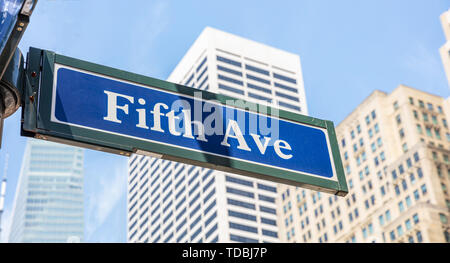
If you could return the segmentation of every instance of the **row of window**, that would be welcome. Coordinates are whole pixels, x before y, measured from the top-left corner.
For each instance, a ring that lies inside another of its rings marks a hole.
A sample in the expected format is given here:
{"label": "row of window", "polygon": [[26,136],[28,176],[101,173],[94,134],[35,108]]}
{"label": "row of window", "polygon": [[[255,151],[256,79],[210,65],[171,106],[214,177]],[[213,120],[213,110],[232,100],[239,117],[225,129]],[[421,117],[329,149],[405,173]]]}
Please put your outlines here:
{"label": "row of window", "polygon": [[[374,109],[370,114],[365,117],[365,121],[367,125],[370,125],[371,121],[374,121],[376,118],[376,113]],[[362,130],[361,127],[362,126],[358,124],[356,127],[356,130],[358,134],[361,134]],[[356,137],[355,131],[351,129],[350,134],[351,139],[355,139]],[[341,146],[344,147],[346,146],[346,142],[344,137],[342,140],[341,138]],[[374,127],[375,133],[378,133],[379,129],[379,128],[378,124],[375,124]],[[369,135],[371,138],[373,133],[372,130],[372,129],[368,129]]]}
{"label": "row of window", "polygon": [[[227,82],[235,84],[235,85],[244,86],[244,82],[221,74],[218,74],[218,79]],[[247,87],[256,90],[272,95],[272,91],[270,89],[264,88],[254,84],[248,83],[247,82]],[[275,95],[282,98],[297,102],[299,102],[299,98],[295,96],[293,96],[277,91],[275,91]],[[243,95],[244,93],[243,91],[237,88],[231,87],[221,84],[219,84],[219,88],[222,89]],[[262,82],[270,85],[270,83],[265,83],[266,81],[264,80],[247,74],[247,78],[254,80],[259,80],[259,82]],[[259,96],[263,98],[262,99],[270,102],[271,100],[272,99],[264,97],[260,95]],[[252,94],[253,98],[257,94]]]}
{"label": "row of window", "polygon": [[[403,226],[403,224],[400,224],[393,230],[389,232],[390,240],[390,241],[394,241],[398,238],[402,237],[405,232]],[[412,229],[412,224],[416,225],[419,223],[419,219],[418,214],[414,214],[413,216],[405,221],[404,224],[406,231],[408,231]],[[422,242],[422,236],[420,231],[416,231],[417,241],[418,242]],[[410,243],[411,241],[408,237],[409,241]]]}
{"label": "row of window", "polygon": [[[235,229],[247,232],[258,234],[258,228],[241,224],[235,223],[233,222],[229,222],[229,225],[230,229]],[[266,236],[273,237],[277,238],[279,233],[265,229],[262,229],[262,235]]]}
{"label": "row of window", "polygon": [[[217,60],[228,64],[237,67],[242,68],[242,64],[240,62],[221,56],[216,56]],[[285,81],[293,84],[297,84],[297,83],[296,79],[290,77],[284,76],[284,75],[272,72],[272,74],[273,78]],[[263,75],[270,76],[269,71],[253,66],[246,64],[245,63],[245,68],[248,70],[259,73]]]}
{"label": "row of window", "polygon": [[[430,111],[434,111],[434,107],[432,103],[427,103],[427,109]],[[420,100],[418,100],[419,107],[421,108],[425,108],[425,104],[424,101]],[[443,114],[443,110],[441,106],[439,105],[437,105],[437,109],[440,114]],[[415,105],[414,98],[410,97],[409,98],[409,103],[414,106]],[[398,107],[398,103],[396,102],[394,102],[394,109],[397,109]]]}
{"label": "row of window", "polygon": [[[435,115],[431,115],[431,119],[433,124],[435,125],[439,125],[438,117]],[[422,112],[422,120],[425,122],[429,122],[429,117],[428,113]],[[413,115],[416,120],[420,120],[419,115],[419,113],[415,110],[413,110]],[[442,125],[446,128],[448,128],[448,124],[446,119],[444,118],[442,118]],[[397,123],[399,123],[401,122],[400,115],[397,115]]]}

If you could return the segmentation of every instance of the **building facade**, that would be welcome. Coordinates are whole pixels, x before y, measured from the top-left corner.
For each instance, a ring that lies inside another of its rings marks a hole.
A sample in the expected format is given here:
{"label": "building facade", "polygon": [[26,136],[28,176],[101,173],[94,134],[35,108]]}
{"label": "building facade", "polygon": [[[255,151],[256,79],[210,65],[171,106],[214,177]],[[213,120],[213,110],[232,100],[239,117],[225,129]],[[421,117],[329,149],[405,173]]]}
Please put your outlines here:
{"label": "building facade", "polygon": [[[129,160],[128,217],[128,242],[279,242],[276,210],[277,184],[252,178],[149,157],[134,155]],[[264,103],[287,110],[307,114],[307,109],[299,56],[211,28],[206,28],[194,43],[169,77],[168,81],[248,101]]]}
{"label": "building facade", "polygon": [[8,242],[18,243],[25,242],[53,243],[68,242],[83,242],[84,233],[83,159],[84,155],[82,149],[55,143],[32,139],[28,139],[14,201],[13,218]]}
{"label": "building facade", "polygon": [[441,22],[445,36],[446,40],[446,43],[439,49],[444,68],[449,84],[449,88],[450,86],[450,8],[449,10],[443,13],[440,17]]}
{"label": "building facade", "polygon": [[448,221],[450,217],[450,131],[448,125],[449,112],[444,109],[445,102],[444,98],[420,91],[400,84],[390,95],[380,91],[375,91],[367,98],[346,118],[336,128],[341,155],[349,188],[349,194],[344,198],[302,189],[288,188],[280,192],[279,207],[280,237],[283,242],[450,242],[450,225]]}

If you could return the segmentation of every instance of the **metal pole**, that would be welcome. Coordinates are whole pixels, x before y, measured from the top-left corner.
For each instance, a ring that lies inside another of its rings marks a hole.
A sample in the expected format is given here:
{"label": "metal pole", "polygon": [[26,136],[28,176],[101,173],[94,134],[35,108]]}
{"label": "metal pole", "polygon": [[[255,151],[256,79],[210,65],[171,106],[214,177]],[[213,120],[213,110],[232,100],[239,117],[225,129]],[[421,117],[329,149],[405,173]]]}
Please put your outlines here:
{"label": "metal pole", "polygon": [[15,112],[19,107],[21,103],[21,86],[23,67],[23,60],[21,52],[17,47],[29,23],[30,17],[38,0],[24,0],[19,12],[13,29],[0,53],[0,149],[1,147],[1,143],[3,127],[3,120]]}

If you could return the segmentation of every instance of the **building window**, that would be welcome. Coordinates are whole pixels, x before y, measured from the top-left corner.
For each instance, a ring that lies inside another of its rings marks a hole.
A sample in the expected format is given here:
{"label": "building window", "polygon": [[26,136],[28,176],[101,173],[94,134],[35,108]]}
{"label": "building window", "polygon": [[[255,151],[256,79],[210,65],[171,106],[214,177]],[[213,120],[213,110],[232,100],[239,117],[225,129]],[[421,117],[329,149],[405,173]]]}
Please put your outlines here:
{"label": "building window", "polygon": [[437,117],[434,115],[432,115],[432,120],[433,124],[438,125]]}
{"label": "building window", "polygon": [[396,100],[393,104],[394,110],[398,109],[398,103]]}
{"label": "building window", "polygon": [[273,73],[273,77],[278,79],[282,80],[295,84],[297,84],[297,81],[296,80],[282,75],[275,73]]}
{"label": "building window", "polygon": [[419,156],[417,152],[415,152],[413,156],[414,157],[414,161],[417,162],[419,161]]}
{"label": "building window", "polygon": [[227,63],[234,66],[241,67],[241,63],[233,60],[229,59],[219,56],[217,56],[217,60],[223,62]]}
{"label": "building window", "polygon": [[244,225],[231,222],[229,222],[229,226],[230,228],[244,231],[254,233],[258,233],[258,232],[257,228]]}
{"label": "building window", "polygon": [[410,218],[409,220],[408,218],[405,222],[406,230],[410,230],[412,227]]}
{"label": "building window", "polygon": [[238,76],[242,77],[242,73],[239,71],[234,70],[218,65],[217,64],[217,69],[221,71],[227,72]]}
{"label": "building window", "polygon": [[407,152],[408,148],[407,143],[404,143],[402,146],[403,152]]}
{"label": "building window", "polygon": [[384,186],[381,186],[380,189],[381,195],[384,196],[386,194]]}
{"label": "building window", "polygon": [[402,163],[400,166],[399,164],[398,170],[399,168],[399,173],[400,175],[404,173],[404,169]]}
{"label": "building window", "polygon": [[380,137],[377,139],[377,143],[378,147],[381,147],[382,145],[382,141]]}
{"label": "building window", "polygon": [[418,224],[419,223],[419,219],[418,214],[414,214],[413,216],[413,220],[414,224]]}
{"label": "building window", "polygon": [[393,180],[395,181],[397,178],[397,174],[396,170],[394,170],[391,172]]}
{"label": "building window", "polygon": [[381,215],[379,217],[379,222],[380,226],[383,226],[385,222],[384,221],[384,217],[385,216]]}
{"label": "building window", "polygon": [[390,210],[387,210],[385,213],[385,217],[387,222],[389,222],[391,218]]}
{"label": "building window", "polygon": [[422,193],[424,196],[427,192],[426,183],[425,185],[424,183],[421,187]]}
{"label": "building window", "polygon": [[450,243],[450,233],[448,231],[444,231],[444,236],[447,243]]}
{"label": "building window", "polygon": [[407,190],[407,185],[406,180],[403,179],[402,182],[402,186],[403,190]]}
{"label": "building window", "polygon": [[447,224],[448,222],[448,220],[445,214],[440,213],[439,216],[440,216],[440,220],[442,224]]}
{"label": "building window", "polygon": [[384,152],[381,152],[380,155],[380,159],[383,161],[385,161],[385,156]]}
{"label": "building window", "polygon": [[415,190],[413,194],[415,199],[415,200],[419,200],[420,197],[419,192],[418,190]]}
{"label": "building window", "polygon": [[262,74],[269,76],[269,71],[258,68],[247,64],[246,63],[245,67],[248,71],[249,70]]}
{"label": "building window", "polygon": [[423,173],[421,168],[419,168],[421,167],[417,168],[417,173],[419,178],[422,178],[423,177]]}
{"label": "building window", "polygon": [[239,80],[234,79],[220,74],[218,75],[218,79],[222,80],[235,84],[242,86],[243,86],[243,82]]}
{"label": "building window", "polygon": [[394,241],[396,239],[395,234],[395,232],[393,231],[391,231],[390,234],[391,241]]}
{"label": "building window", "polygon": [[419,100],[419,106],[420,108],[424,108],[424,102],[421,100]]}
{"label": "building window", "polygon": [[400,195],[400,189],[398,185],[394,185],[396,186],[394,188],[397,196]]}
{"label": "building window", "polygon": [[405,200],[407,207],[410,207],[411,205],[411,199],[408,195],[405,199]]}
{"label": "building window", "polygon": [[399,237],[403,235],[403,228],[400,224],[397,228],[397,233]]}
{"label": "building window", "polygon": [[219,84],[219,89],[225,90],[228,91],[239,94],[244,95],[244,91],[240,90],[241,89],[234,88],[221,84]]}
{"label": "building window", "polygon": [[410,181],[411,185],[415,185],[414,184],[416,180],[415,181],[415,176],[412,172],[410,175]]}
{"label": "building window", "polygon": [[398,125],[401,124],[402,120],[401,122],[401,118],[400,114],[396,116],[396,121]]}
{"label": "building window", "polygon": [[403,128],[399,130],[399,132],[400,138],[404,138],[405,134]]}
{"label": "building window", "polygon": [[400,213],[404,211],[404,208],[403,201],[400,201],[398,204],[399,209]]}
{"label": "building window", "polygon": [[432,154],[434,160],[437,161],[438,160],[438,156],[436,152],[433,151]]}
{"label": "building window", "polygon": [[416,237],[418,242],[421,243],[423,240],[421,231],[417,231],[416,233]]}
{"label": "building window", "polygon": [[423,132],[422,128],[420,124],[417,124],[417,130],[419,134],[423,134]]}
{"label": "building window", "polygon": [[449,164],[450,160],[449,162],[449,158],[448,155],[444,154],[443,153],[443,158],[445,163]]}
{"label": "building window", "polygon": [[443,183],[441,183],[441,187],[445,195],[446,193],[447,195],[447,188],[445,184]]}
{"label": "building window", "polygon": [[379,164],[378,157],[375,157],[374,160],[375,166],[378,166]]}
{"label": "building window", "polygon": [[282,89],[296,93],[298,93],[298,89],[291,87],[275,82],[274,81],[274,86]]}

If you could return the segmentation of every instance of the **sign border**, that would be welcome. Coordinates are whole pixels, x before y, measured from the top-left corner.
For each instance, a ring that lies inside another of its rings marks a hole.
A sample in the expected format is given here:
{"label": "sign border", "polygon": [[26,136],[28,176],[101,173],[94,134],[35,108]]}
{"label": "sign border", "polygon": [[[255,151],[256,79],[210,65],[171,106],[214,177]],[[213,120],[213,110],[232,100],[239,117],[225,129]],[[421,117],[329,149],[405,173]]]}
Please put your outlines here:
{"label": "sign border", "polygon": [[[325,192],[341,196],[345,196],[348,192],[347,186],[333,122],[278,109],[278,118],[296,122],[325,129],[331,149],[332,158],[337,181],[322,178],[301,173],[296,173],[234,159],[227,158],[201,152],[196,152],[176,147],[127,137],[50,121],[51,112],[54,72],[55,63],[90,72],[162,90],[168,92],[194,97],[194,93],[200,90],[181,85],[100,65],[61,55],[45,50],[30,48],[28,59],[28,67],[26,71],[29,81],[25,91],[23,113],[22,135],[70,144],[77,146],[129,156],[139,150],[147,151],[149,149],[148,155],[153,156],[161,155],[162,159],[170,160],[253,177]],[[227,96],[206,91],[201,91],[203,100],[215,100],[227,107],[226,101],[238,99]],[[259,109],[259,104],[247,101],[247,105],[252,105],[255,109]],[[266,105],[268,116],[275,109]],[[240,109],[260,113],[251,109],[236,106]],[[137,149],[131,145],[143,145]]]}

